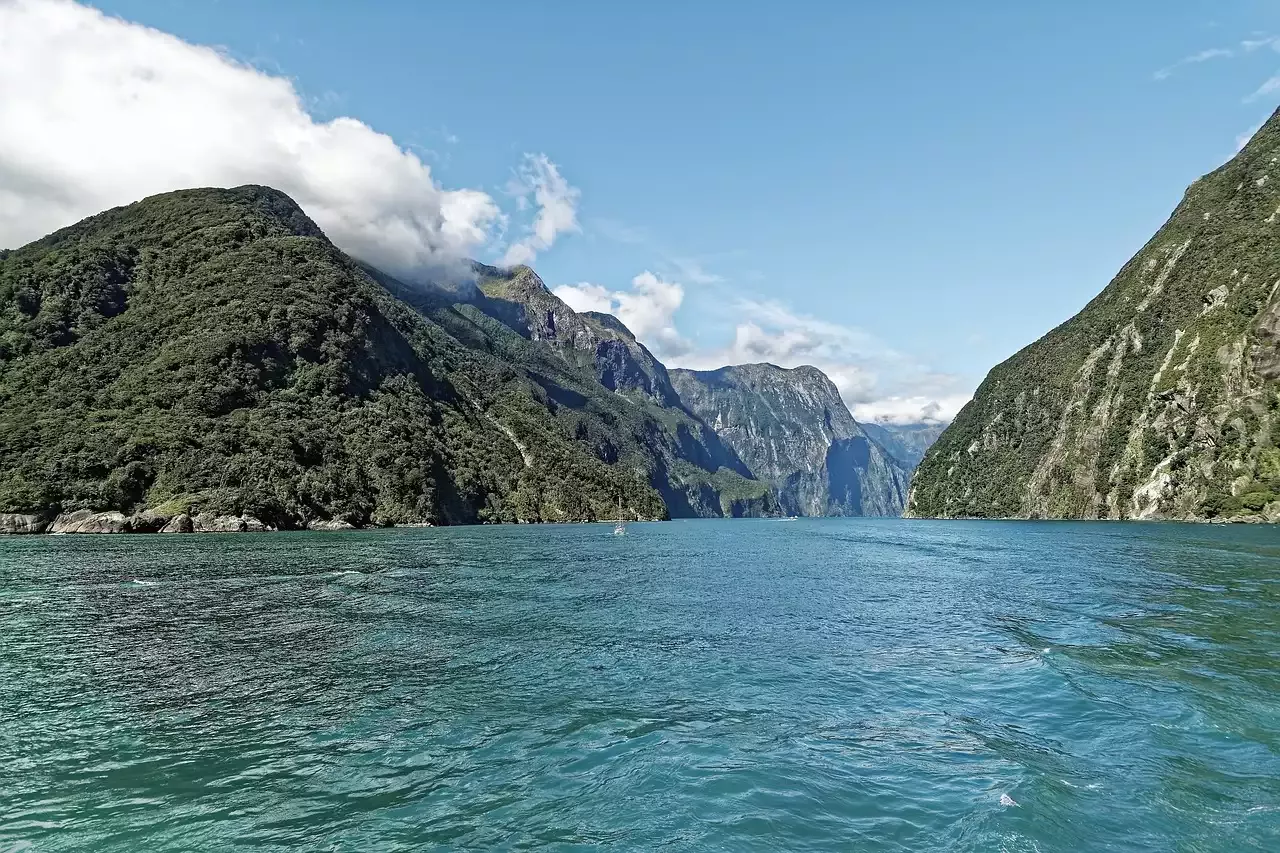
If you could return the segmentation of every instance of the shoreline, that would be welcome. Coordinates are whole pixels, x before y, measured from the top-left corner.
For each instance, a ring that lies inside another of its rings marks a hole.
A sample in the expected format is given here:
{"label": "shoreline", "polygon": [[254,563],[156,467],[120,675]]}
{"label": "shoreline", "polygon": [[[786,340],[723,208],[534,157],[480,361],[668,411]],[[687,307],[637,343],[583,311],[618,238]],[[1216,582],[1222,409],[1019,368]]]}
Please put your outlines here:
{"label": "shoreline", "polygon": [[[167,515],[149,511],[128,516],[116,511],[79,510],[74,512],[54,515],[31,513],[0,513],[0,538],[14,536],[202,534],[218,533],[336,532],[366,530],[415,529],[456,526],[482,526],[556,524],[613,524],[613,519],[579,520],[553,522],[541,521],[481,522],[453,525],[425,521],[383,525],[356,525],[343,520],[321,519],[305,522],[299,526],[279,527],[268,524],[249,514],[216,516],[208,513]],[[634,521],[663,521],[669,519],[643,518]]]}
{"label": "shoreline", "polygon": [[[270,525],[253,516],[215,516],[207,514],[167,516],[143,512],[129,517],[116,511],[96,512],[81,510],[51,517],[36,514],[0,513],[0,539],[19,536],[197,534],[327,532],[364,531],[452,527],[527,526],[547,524],[613,524],[611,519],[555,521],[476,522],[457,524],[440,524],[433,522],[410,522],[382,525],[354,525],[346,521],[327,519],[311,521],[296,527],[278,527]],[[1280,523],[1280,519],[1270,519],[1260,515],[1208,519],[1202,517],[1123,519],[987,517],[855,516],[808,516],[804,518],[896,518],[906,521],[1071,523],[1086,522],[1121,524],[1272,525]],[[663,522],[671,519],[646,518],[633,520],[637,522]],[[763,516],[757,518],[779,520],[783,516]],[[731,520],[723,517],[712,517],[707,520]]]}

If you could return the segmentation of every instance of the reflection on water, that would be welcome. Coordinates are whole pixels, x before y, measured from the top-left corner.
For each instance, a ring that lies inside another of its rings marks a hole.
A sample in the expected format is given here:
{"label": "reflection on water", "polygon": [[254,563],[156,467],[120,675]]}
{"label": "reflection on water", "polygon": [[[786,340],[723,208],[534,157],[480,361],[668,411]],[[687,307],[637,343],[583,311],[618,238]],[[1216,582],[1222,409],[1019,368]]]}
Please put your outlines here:
{"label": "reflection on water", "polygon": [[73,850],[307,849],[362,850],[476,849],[973,850],[1280,850],[1280,531],[1264,528],[1042,523],[961,523],[835,520],[637,523],[621,538],[600,526],[484,528],[254,536],[18,538],[0,541],[0,849]]}

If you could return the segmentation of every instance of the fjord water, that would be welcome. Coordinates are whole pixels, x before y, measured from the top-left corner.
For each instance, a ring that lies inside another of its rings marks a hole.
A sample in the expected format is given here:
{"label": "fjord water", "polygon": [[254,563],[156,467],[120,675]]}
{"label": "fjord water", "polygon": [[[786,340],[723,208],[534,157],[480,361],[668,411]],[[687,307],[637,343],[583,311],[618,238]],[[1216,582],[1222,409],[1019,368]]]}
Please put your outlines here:
{"label": "fjord water", "polygon": [[634,523],[623,538],[601,525],[437,529],[315,534],[10,538],[0,543],[0,850],[438,849],[797,850],[1280,850],[1280,531],[1258,526],[831,520]]}

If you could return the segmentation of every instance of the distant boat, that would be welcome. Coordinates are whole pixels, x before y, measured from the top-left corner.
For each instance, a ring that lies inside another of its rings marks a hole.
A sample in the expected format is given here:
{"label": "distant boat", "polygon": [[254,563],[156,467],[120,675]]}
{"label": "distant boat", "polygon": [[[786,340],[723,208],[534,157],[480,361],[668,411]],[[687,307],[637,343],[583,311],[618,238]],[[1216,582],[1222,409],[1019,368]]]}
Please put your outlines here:
{"label": "distant boat", "polygon": [[797,521],[799,516],[789,516],[787,517],[783,517],[778,520],[782,521]]}
{"label": "distant boat", "polygon": [[619,498],[618,509],[618,516],[613,531],[613,535],[618,536],[626,534],[626,523],[622,515],[622,509],[621,498]]}

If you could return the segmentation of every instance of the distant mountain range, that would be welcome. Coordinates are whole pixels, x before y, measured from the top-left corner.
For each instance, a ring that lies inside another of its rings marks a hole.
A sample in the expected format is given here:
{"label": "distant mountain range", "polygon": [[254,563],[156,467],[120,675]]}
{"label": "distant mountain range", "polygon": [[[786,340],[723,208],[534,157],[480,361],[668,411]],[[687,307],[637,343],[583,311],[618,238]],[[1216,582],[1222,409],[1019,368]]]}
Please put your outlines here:
{"label": "distant mountain range", "polygon": [[1280,116],[1277,112],[1230,162],[1192,184],[1166,224],[1081,312],[995,368],[921,463],[912,488],[910,513],[916,516],[1280,520],[1280,159]]}
{"label": "distant mountain range", "polygon": [[623,514],[633,518],[794,514],[899,514],[925,430],[865,428],[852,418],[830,381],[815,369],[748,365],[707,373],[668,370],[612,315],[573,312],[527,267],[502,269],[476,264],[474,286],[413,286],[350,258],[336,248],[290,198],[272,188],[248,187],[176,191],[105,212],[17,250],[0,252],[0,532],[102,532],[331,528],[375,525],[596,520]]}
{"label": "distant mountain range", "polygon": [[[756,476],[770,484],[785,514],[810,516],[855,515],[898,516],[903,512],[911,466],[887,451],[854,420],[831,380],[813,366],[786,370],[770,364],[749,364],[708,371],[673,370],[670,374],[677,392],[691,412],[714,429]],[[881,429],[887,439],[893,434]]]}

